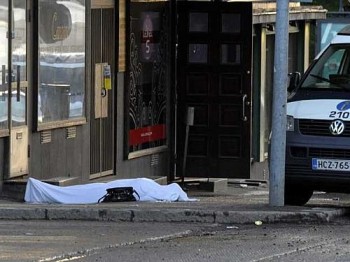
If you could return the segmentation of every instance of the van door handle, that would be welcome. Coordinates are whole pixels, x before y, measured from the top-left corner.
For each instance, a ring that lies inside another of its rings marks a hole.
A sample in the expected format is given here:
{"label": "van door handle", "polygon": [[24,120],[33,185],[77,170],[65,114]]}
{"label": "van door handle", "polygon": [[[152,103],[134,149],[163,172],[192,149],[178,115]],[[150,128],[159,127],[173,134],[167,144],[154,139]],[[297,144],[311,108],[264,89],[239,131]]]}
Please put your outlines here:
{"label": "van door handle", "polygon": [[245,114],[245,108],[246,104],[247,94],[244,94],[242,98],[242,121],[247,121],[248,119],[246,115]]}

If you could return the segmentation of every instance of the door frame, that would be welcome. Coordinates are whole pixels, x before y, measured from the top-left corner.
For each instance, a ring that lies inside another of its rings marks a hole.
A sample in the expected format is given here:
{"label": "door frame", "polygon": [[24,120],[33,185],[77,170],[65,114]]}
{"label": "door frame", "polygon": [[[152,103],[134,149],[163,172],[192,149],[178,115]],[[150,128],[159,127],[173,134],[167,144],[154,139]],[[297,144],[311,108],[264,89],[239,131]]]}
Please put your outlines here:
{"label": "door frame", "polygon": [[[116,109],[115,104],[116,98],[116,72],[118,52],[116,41],[115,41],[110,45],[114,45],[112,57],[103,57],[102,53],[100,58],[104,61],[95,61],[93,56],[94,52],[92,45],[93,36],[93,25],[91,31],[90,43],[91,47],[91,72],[90,79],[95,80],[91,85],[90,99],[91,103],[90,108],[90,141],[92,141],[94,135],[92,133],[94,128],[99,128],[98,135],[99,142],[94,149],[94,143],[91,142],[90,153],[90,171],[89,178],[93,179],[116,174],[116,160],[115,162],[117,136],[116,131]],[[113,13],[114,32],[112,34],[116,40],[118,35],[118,12],[119,8],[117,3],[112,0],[93,0],[91,3],[90,13],[93,20],[92,13],[93,10],[101,10],[101,36],[103,32],[102,24],[103,14],[103,10],[112,9]],[[105,81],[103,77],[103,69],[105,65],[109,65],[111,68],[111,90],[106,90],[105,85]],[[111,133],[112,137],[109,144],[103,133],[104,127],[106,130],[104,119],[109,118],[110,126],[107,127],[112,129]],[[98,95],[98,89],[103,88],[106,95]],[[101,38],[101,54],[103,51],[103,47],[106,45]],[[110,152],[105,152],[104,148],[107,144],[109,146]],[[98,121],[98,126],[93,127],[93,122]],[[104,163],[104,161],[108,155],[109,163]],[[99,170],[91,170],[97,168],[97,164]],[[97,151],[99,155],[94,155]],[[104,166],[109,166],[105,170]],[[94,165],[94,159],[96,163]]]}
{"label": "door frame", "polygon": [[[236,175],[233,177],[229,176],[226,178],[250,178],[251,159],[251,155],[252,111],[251,103],[252,95],[252,50],[249,51],[248,48],[252,49],[252,32],[252,30],[250,35],[240,33],[242,40],[242,48],[246,55],[249,62],[247,62],[242,70],[242,81],[243,85],[249,85],[243,93],[241,93],[242,105],[242,111],[245,112],[247,119],[244,124],[246,126],[242,128],[242,131],[247,130],[241,135],[246,136],[246,140],[250,145],[241,145],[245,163],[244,165],[246,170],[238,176]],[[231,3],[207,2],[181,2],[177,4],[177,11],[178,17],[185,8],[187,14],[188,10],[190,10],[194,12],[206,10],[211,10],[210,6],[214,4],[213,10],[217,10],[213,12],[218,12],[222,11],[225,5],[230,5],[230,10],[237,7],[244,12],[245,8],[249,8],[242,5],[250,5],[250,9],[252,11],[252,3],[237,3],[229,2]],[[181,120],[186,112],[185,108],[182,112],[180,107],[184,107],[184,103],[187,104],[187,102],[181,101],[180,88],[184,88],[179,85],[181,81],[181,74],[179,69],[177,71],[176,105],[175,103],[176,114],[175,112],[176,118],[175,126],[176,134],[175,140],[176,145],[183,143],[180,133],[179,126],[183,124]],[[181,177],[183,172],[182,164],[189,161],[184,160],[182,156],[186,154],[183,151],[185,145],[176,148],[176,175]],[[180,54],[177,58],[177,65],[179,68],[181,62]],[[241,17],[241,21],[244,21],[244,16],[251,18],[249,15],[244,13]],[[187,48],[180,43],[177,43],[179,48]],[[180,35],[182,27],[180,28],[175,32]],[[207,177],[207,175],[198,174],[198,177]],[[215,18],[219,21],[219,12]],[[214,176],[213,177],[218,177],[225,178],[226,176]],[[180,42],[182,37],[178,35],[178,38]],[[199,35],[198,39],[204,39],[204,38]],[[184,50],[177,50],[178,54]],[[243,44],[249,42],[251,45],[245,44]],[[187,171],[185,173],[186,176]]]}
{"label": "door frame", "polygon": [[[25,175],[29,173],[29,126],[30,120],[28,112],[29,112],[29,98],[31,95],[30,81],[31,77],[31,70],[29,65],[30,61],[30,48],[31,48],[29,39],[31,38],[32,26],[28,16],[31,9],[32,1],[24,1],[25,5],[24,13],[25,15],[25,26],[26,24],[25,32],[26,54],[26,79],[23,81],[12,81],[12,76],[8,89],[11,94],[11,99],[8,100],[9,104],[8,108],[9,124],[9,140],[8,147],[9,159],[8,157],[9,166],[4,178],[5,179],[12,179],[12,178]],[[15,101],[20,102],[22,91],[24,88],[25,106],[25,111],[24,113],[25,123],[18,126],[13,126],[13,106],[13,100],[12,93],[15,91],[17,95]],[[13,43],[12,39],[16,37],[15,33],[12,29],[10,35],[8,42],[8,67],[12,73],[13,67]],[[13,1],[9,0],[9,23],[8,28],[14,28],[14,23]],[[17,78],[20,73],[18,71],[13,75]]]}

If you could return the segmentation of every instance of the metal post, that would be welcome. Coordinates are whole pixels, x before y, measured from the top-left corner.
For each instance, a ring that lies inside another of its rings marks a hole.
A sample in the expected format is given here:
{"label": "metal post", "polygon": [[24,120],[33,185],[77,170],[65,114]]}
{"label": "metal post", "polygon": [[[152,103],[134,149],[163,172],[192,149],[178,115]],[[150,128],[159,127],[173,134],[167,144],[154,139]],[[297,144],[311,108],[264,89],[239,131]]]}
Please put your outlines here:
{"label": "metal post", "polygon": [[187,153],[188,147],[188,140],[189,130],[189,126],[190,125],[186,124],[186,130],[185,139],[184,154],[183,161],[182,172],[182,176],[181,183],[182,181],[182,186],[184,186],[184,182],[186,169]]}
{"label": "metal post", "polygon": [[267,41],[267,28],[266,26],[262,26],[261,31],[261,36],[260,40],[261,44],[260,51],[261,55],[260,68],[261,68],[260,75],[260,115],[260,154],[259,152],[260,158],[260,162],[264,162],[265,160],[266,154],[265,156],[266,148],[265,143],[266,137],[265,133],[267,128],[266,121],[266,117],[268,117],[266,113],[266,94],[267,86],[266,82],[267,70],[266,71],[267,65],[266,45]]}
{"label": "metal post", "polygon": [[271,145],[270,168],[269,199],[270,206],[284,206],[285,163],[286,126],[286,109],[288,73],[288,47],[289,37],[288,33],[289,23],[289,0],[277,0],[276,32],[275,41],[274,73],[273,90],[272,117],[272,130]]}
{"label": "metal post", "polygon": [[188,146],[189,127],[193,125],[194,121],[194,107],[189,107],[187,108],[186,123],[186,132],[185,137],[184,154],[182,170],[182,186],[184,186],[184,181],[186,169],[187,154]]}

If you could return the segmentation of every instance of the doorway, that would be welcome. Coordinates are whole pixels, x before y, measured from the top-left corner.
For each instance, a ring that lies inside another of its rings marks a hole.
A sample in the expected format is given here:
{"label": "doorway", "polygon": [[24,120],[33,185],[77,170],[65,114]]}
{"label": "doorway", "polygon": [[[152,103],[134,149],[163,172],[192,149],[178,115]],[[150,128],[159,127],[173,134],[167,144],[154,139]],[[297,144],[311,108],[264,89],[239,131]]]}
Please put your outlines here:
{"label": "doorway", "polygon": [[194,177],[249,178],[250,174],[251,128],[251,100],[252,34],[252,3],[232,3],[216,2],[178,2],[178,42],[177,91],[178,95],[177,132],[177,168],[178,176],[181,176],[186,137],[186,113],[188,107],[194,107],[194,123],[189,132],[185,176]]}
{"label": "doorway", "polygon": [[5,161],[9,163],[4,175],[4,179],[7,179],[23,175],[28,173],[28,137],[27,114],[27,97],[28,92],[27,67],[27,1],[15,0],[2,0],[0,3],[0,37],[2,40],[0,44],[0,135],[8,137],[6,151],[10,153]]}
{"label": "doorway", "polygon": [[114,1],[105,1],[104,4],[97,4],[101,1],[93,1],[91,12],[91,53],[92,57],[91,80],[92,85],[91,99],[92,105],[90,117],[90,141],[91,145],[90,154],[90,177],[91,179],[113,174],[114,172],[114,148],[115,142],[114,113],[115,90],[113,86],[114,79],[113,78],[115,55],[116,40],[115,27],[115,5]]}

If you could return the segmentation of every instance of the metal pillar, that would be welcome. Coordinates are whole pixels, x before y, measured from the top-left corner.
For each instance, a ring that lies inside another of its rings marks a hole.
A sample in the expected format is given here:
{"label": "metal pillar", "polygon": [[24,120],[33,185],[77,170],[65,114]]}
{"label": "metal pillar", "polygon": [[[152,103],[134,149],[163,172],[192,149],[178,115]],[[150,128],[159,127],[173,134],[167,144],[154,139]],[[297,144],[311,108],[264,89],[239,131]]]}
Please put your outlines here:
{"label": "metal pillar", "polygon": [[269,198],[269,202],[270,206],[284,206],[284,193],[285,171],[285,158],[286,124],[286,109],[288,73],[288,47],[289,37],[288,33],[289,23],[289,0],[277,0],[276,32],[275,45],[274,70],[273,93],[272,116],[272,129],[271,146],[270,169]]}

